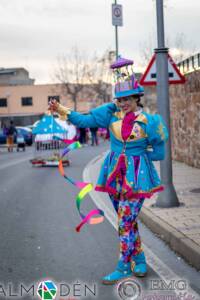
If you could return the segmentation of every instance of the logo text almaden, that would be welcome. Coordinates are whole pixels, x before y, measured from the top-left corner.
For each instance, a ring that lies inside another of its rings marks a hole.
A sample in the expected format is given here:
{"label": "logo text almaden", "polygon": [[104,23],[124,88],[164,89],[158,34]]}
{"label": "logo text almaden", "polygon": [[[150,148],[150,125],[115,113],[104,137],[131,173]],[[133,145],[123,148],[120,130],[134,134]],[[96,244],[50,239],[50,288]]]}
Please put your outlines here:
{"label": "logo text almaden", "polygon": [[[66,283],[62,283],[56,284],[58,289],[58,291],[57,295],[58,297],[58,292],[60,297],[80,297],[93,296],[93,297],[97,296],[97,287],[95,283],[93,284],[88,285],[84,283],[83,283],[75,282],[77,283],[72,283],[70,284]],[[22,284],[18,284],[18,286],[15,285],[11,283],[4,285],[0,283],[0,299],[8,299],[8,297],[23,297],[26,295],[33,296],[37,295],[38,284],[37,286],[33,284],[27,287],[26,285]]]}

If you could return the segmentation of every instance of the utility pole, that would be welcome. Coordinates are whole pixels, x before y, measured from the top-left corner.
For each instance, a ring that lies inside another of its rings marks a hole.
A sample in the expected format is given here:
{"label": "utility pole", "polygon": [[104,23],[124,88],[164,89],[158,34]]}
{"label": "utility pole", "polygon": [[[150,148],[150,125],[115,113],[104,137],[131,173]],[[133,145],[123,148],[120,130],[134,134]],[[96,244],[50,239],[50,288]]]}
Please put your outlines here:
{"label": "utility pole", "polygon": [[166,144],[166,155],[165,160],[161,161],[160,168],[161,178],[163,185],[164,183],[165,190],[161,193],[159,195],[156,202],[156,206],[161,207],[176,207],[180,205],[178,199],[173,183],[172,166],[171,144],[170,129],[170,113],[169,90],[169,86],[168,63],[168,48],[165,47],[164,24],[163,0],[156,0],[157,22],[157,35],[158,47],[155,51],[156,55],[157,84],[157,99],[158,111],[163,117],[169,131],[169,138]]}

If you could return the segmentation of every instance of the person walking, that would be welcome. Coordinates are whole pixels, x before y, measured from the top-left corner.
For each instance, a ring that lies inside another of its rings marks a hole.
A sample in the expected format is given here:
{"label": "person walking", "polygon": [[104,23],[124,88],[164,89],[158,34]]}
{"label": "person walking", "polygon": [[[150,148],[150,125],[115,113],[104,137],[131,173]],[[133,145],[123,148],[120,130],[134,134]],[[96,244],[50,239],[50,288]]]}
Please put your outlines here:
{"label": "person walking", "polygon": [[138,228],[137,218],[144,202],[148,200],[155,193],[164,190],[162,184],[152,161],[164,160],[165,154],[165,143],[168,137],[168,131],[162,118],[159,114],[152,115],[143,111],[141,103],[141,98],[144,93],[144,89],[138,83],[131,68],[131,74],[128,68],[133,62],[127,59],[120,58],[111,66],[115,75],[115,102],[108,103],[91,110],[88,115],[82,115],[63,106],[54,100],[50,102],[50,109],[57,112],[62,117],[66,117],[70,122],[79,127],[85,128],[86,127],[94,128],[99,127],[104,127],[109,129],[110,137],[110,151],[106,156],[101,168],[97,184],[95,190],[108,193],[118,216],[119,256],[118,262],[115,270],[102,278],[102,284],[113,284],[122,279],[134,275],[139,277],[147,275],[147,265],[144,251],[142,247],[141,239]]}
{"label": "person walking", "polygon": [[87,128],[84,128],[80,127],[79,129],[78,127],[79,133],[79,141],[82,145],[86,145],[87,141],[86,137],[87,131],[86,133]]}
{"label": "person walking", "polygon": [[14,140],[14,136],[17,135],[17,131],[12,120],[11,119],[10,124],[7,130],[7,144],[8,152],[13,152]]}
{"label": "person walking", "polygon": [[91,136],[91,146],[95,146],[94,145],[98,146],[98,136],[97,138],[98,127],[93,127],[95,128],[90,128]]}

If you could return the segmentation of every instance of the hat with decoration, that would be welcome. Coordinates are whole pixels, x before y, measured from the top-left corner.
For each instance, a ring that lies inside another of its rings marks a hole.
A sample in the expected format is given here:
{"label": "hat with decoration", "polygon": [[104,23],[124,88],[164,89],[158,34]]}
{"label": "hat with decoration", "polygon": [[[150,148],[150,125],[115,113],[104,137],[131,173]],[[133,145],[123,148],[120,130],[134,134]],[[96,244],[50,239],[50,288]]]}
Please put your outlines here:
{"label": "hat with decoration", "polygon": [[133,63],[135,63],[131,60],[120,57],[118,57],[118,59],[110,66],[113,71],[114,75],[115,93],[115,98],[119,98],[131,96],[143,96],[144,94],[144,88],[140,85],[139,85],[137,80],[135,77],[133,70]]}

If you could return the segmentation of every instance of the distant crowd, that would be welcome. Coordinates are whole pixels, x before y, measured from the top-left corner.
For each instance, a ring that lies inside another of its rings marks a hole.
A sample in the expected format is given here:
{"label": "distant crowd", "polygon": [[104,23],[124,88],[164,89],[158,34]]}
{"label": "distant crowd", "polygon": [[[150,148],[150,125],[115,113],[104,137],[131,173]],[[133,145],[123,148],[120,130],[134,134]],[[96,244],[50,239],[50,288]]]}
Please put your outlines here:
{"label": "distant crowd", "polygon": [[[99,127],[93,128],[75,128],[69,121],[67,122],[70,129],[70,125],[74,127],[74,130],[70,130],[72,131],[73,135],[73,139],[77,140],[84,146],[90,145],[93,146],[98,146],[100,138],[104,141],[109,139],[109,133],[108,129],[104,128],[97,128]],[[14,145],[14,141],[16,138],[18,134],[18,132],[12,120],[11,120],[9,124],[9,126],[5,124],[2,124],[1,128],[2,126],[3,135],[6,136],[6,141],[8,152],[13,152]],[[68,139],[71,139],[72,137],[70,137],[70,131]],[[76,135],[74,138],[74,133],[76,130]],[[37,142],[35,143],[39,145]]]}
{"label": "distant crowd", "polygon": [[109,139],[109,131],[105,128],[99,128],[95,127],[97,128],[77,128],[77,138],[82,145],[88,145],[91,139],[91,146],[98,146],[99,142],[99,138],[102,138],[104,141]]}

